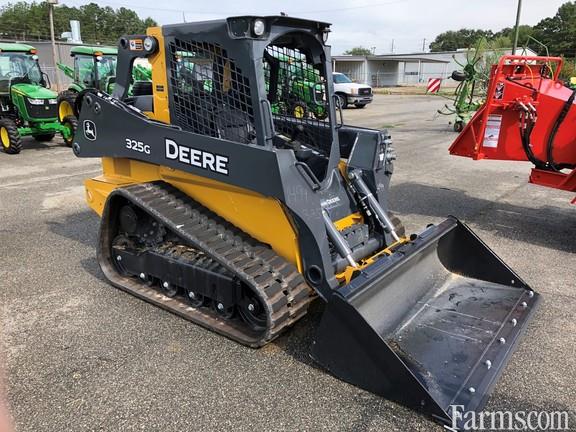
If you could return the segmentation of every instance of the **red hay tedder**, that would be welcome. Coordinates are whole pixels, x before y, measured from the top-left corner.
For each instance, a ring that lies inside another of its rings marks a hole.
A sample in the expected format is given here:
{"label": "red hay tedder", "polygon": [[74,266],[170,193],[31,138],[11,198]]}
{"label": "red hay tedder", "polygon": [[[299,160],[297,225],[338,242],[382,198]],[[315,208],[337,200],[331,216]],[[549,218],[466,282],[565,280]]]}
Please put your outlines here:
{"label": "red hay tedder", "polygon": [[[451,154],[468,157],[476,160],[483,159],[531,161],[534,165],[530,177],[530,183],[576,192],[576,110],[574,106],[576,91],[565,86],[558,79],[563,63],[561,58],[551,57],[503,56],[497,65],[493,66],[485,103],[477,112],[449,149]],[[571,203],[576,204],[576,197]]]}

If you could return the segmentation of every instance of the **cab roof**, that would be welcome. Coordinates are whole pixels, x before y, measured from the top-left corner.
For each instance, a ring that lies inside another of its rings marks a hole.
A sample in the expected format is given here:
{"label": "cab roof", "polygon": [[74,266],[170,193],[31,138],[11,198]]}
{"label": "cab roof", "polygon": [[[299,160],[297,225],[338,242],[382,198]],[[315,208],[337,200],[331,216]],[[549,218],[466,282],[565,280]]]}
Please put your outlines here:
{"label": "cab roof", "polygon": [[33,46],[25,44],[19,43],[0,43],[0,52],[29,52],[33,50],[37,50]]}
{"label": "cab roof", "polygon": [[103,46],[76,46],[71,49],[71,55],[96,55],[96,53],[100,53],[104,55],[117,55],[117,48],[113,47]]}
{"label": "cab roof", "polygon": [[163,25],[162,28],[168,31],[168,33],[181,31],[182,29],[203,28],[205,32],[211,31],[219,25],[242,21],[243,23],[248,23],[257,19],[264,20],[269,25],[276,25],[301,28],[315,28],[322,30],[329,28],[331,24],[325,22],[293,17],[285,15],[272,15],[268,16],[246,15],[239,16],[234,16],[222,19],[185,23]]}

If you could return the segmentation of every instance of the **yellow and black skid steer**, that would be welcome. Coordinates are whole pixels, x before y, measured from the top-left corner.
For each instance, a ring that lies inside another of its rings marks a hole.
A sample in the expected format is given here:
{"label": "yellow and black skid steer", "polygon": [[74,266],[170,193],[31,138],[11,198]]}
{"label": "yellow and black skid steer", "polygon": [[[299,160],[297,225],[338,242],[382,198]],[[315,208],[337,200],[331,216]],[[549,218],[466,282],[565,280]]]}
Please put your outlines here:
{"label": "yellow and black skid steer", "polygon": [[[86,181],[86,197],[90,206],[102,217],[98,249],[100,266],[112,285],[248,346],[258,347],[268,343],[306,314],[310,302],[319,297],[327,304],[312,344],[311,356],[336,377],[429,414],[444,424],[452,424],[451,405],[463,406],[467,410],[481,410],[536,307],[539,296],[464,224],[452,216],[407,238],[400,221],[388,211],[388,190],[395,157],[388,132],[344,125],[332,82],[330,48],[325,43],[331,27],[326,23],[283,16],[262,17],[244,16],[220,20],[150,28],[146,34],[123,36],[119,42],[117,77],[113,95],[88,90],[79,96],[80,120],[72,148],[78,157],[102,157],[103,175]],[[133,61],[144,56],[153,65],[151,94],[128,95]],[[301,114],[293,117],[291,106],[298,102],[322,108],[326,115]]]}

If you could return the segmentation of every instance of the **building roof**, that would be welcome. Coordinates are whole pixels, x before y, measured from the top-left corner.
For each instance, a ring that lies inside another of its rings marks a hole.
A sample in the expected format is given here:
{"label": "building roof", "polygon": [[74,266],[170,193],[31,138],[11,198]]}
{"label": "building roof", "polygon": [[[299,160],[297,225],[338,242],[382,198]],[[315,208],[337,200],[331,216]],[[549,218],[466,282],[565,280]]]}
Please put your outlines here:
{"label": "building roof", "polygon": [[[441,56],[459,54],[465,54],[470,50],[466,48],[463,48],[452,51],[419,52],[403,53],[398,54],[394,53],[389,54],[385,54],[385,56],[399,56],[403,57],[424,56],[434,56],[439,55]],[[512,50],[512,48],[497,48],[495,49],[486,49],[485,52],[493,52],[510,53]],[[526,51],[526,53],[520,55],[526,55],[531,56],[537,54],[529,48],[522,48],[518,47],[518,52]],[[475,50],[472,47],[471,50]]]}
{"label": "building roof", "polygon": [[36,49],[33,46],[25,44],[19,43],[0,43],[0,52],[29,52]]}
{"label": "building roof", "polygon": [[374,56],[368,57],[368,60],[384,60],[407,61],[421,61],[433,63],[448,63],[451,61],[444,59],[435,58],[431,58],[424,56],[417,55],[411,56],[387,55],[381,55],[379,56]]}
{"label": "building roof", "polygon": [[333,55],[332,58],[341,61],[364,61],[367,57],[367,56],[347,55]]}
{"label": "building roof", "polygon": [[[454,51],[428,52],[417,52],[409,53],[373,55],[363,56],[356,56],[346,55],[332,56],[332,58],[338,61],[351,61],[378,60],[414,61],[418,61],[444,63],[449,63],[454,55],[466,55],[468,50],[464,49]],[[511,53],[512,49],[504,48],[506,49],[487,50],[487,52],[499,51],[503,54],[507,54]],[[525,49],[526,53],[521,55],[527,55],[532,56],[537,54],[529,49]]]}
{"label": "building roof", "polygon": [[117,48],[113,47],[101,46],[76,46],[71,49],[71,55],[95,55],[100,52],[102,55],[117,55]]}
{"label": "building roof", "polygon": [[413,55],[401,55],[391,54],[389,55],[381,55],[359,56],[351,56],[347,55],[339,56],[332,56],[333,59],[337,61],[354,61],[361,62],[367,60],[384,61],[388,60],[395,61],[421,61],[433,63],[449,63],[450,61],[445,59],[435,58],[430,58],[425,56]]}

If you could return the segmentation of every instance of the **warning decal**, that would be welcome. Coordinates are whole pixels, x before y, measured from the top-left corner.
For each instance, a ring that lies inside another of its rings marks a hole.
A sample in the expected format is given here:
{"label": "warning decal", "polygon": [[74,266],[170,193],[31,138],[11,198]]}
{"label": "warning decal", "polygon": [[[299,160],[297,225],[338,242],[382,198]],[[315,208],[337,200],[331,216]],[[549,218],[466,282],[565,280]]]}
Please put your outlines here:
{"label": "warning decal", "polygon": [[484,137],[483,143],[483,147],[492,148],[497,148],[500,132],[502,120],[502,116],[493,114],[488,116]]}
{"label": "warning decal", "polygon": [[129,42],[129,49],[132,51],[139,51],[143,50],[143,43],[142,39],[130,39]]}

